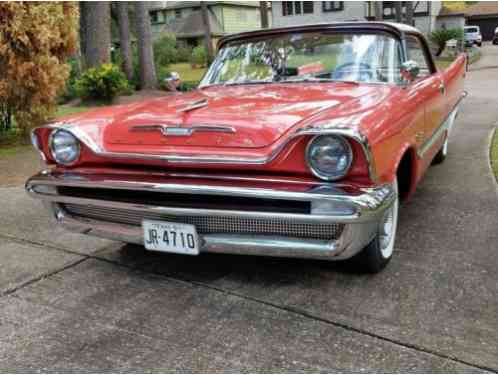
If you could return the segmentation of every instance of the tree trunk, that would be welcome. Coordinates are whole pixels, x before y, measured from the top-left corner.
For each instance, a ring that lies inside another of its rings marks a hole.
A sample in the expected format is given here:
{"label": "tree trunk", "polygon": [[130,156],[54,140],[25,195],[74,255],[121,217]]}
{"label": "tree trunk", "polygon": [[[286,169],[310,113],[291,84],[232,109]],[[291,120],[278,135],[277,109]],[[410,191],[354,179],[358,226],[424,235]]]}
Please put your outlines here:
{"label": "tree trunk", "polygon": [[267,28],[269,27],[268,16],[268,6],[267,1],[260,1],[260,7],[261,27],[263,28]]}
{"label": "tree trunk", "polygon": [[212,41],[211,36],[211,30],[210,26],[208,10],[206,2],[202,1],[201,2],[201,11],[205,34],[205,39],[204,37],[206,51],[207,55],[208,64],[212,62],[214,54]]}
{"label": "tree trunk", "polygon": [[395,15],[396,22],[401,23],[403,19],[403,11],[402,2],[400,1],[394,1],[394,5]]}
{"label": "tree trunk", "polygon": [[87,11],[85,7],[86,2],[79,2],[79,11],[80,15],[79,22],[80,31],[79,29],[80,52],[80,71],[86,67],[85,57],[86,55],[86,36],[88,27],[87,26]]}
{"label": "tree trunk", "polygon": [[118,22],[119,29],[120,43],[120,50],[123,61],[122,62],[122,68],[129,82],[133,80],[133,71],[132,56],[131,45],[130,30],[128,10],[128,2],[115,2],[116,6]]}
{"label": "tree trunk", "polygon": [[139,62],[139,67],[140,89],[152,89],[157,87],[157,81],[154,62],[154,55],[153,51],[151,26],[147,3],[138,0],[135,4],[135,11]]}
{"label": "tree trunk", "polygon": [[86,23],[83,37],[84,45],[85,68],[95,67],[105,63],[110,63],[111,34],[110,36],[110,2],[95,1],[97,2],[85,2],[81,9],[83,10],[83,21]]}
{"label": "tree trunk", "polygon": [[375,16],[375,20],[378,21],[382,21],[383,19],[383,5],[382,1],[376,1],[374,2]]}
{"label": "tree trunk", "polygon": [[413,2],[411,1],[407,1],[405,7],[405,18],[406,16],[405,22],[406,24],[414,26],[413,25],[413,15],[414,11],[413,6]]}

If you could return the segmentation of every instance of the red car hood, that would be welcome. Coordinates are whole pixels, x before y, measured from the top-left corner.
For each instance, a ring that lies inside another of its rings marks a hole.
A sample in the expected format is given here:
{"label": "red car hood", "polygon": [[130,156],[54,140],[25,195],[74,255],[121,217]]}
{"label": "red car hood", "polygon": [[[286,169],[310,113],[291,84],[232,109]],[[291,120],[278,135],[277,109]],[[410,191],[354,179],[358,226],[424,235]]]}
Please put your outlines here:
{"label": "red car hood", "polygon": [[[295,127],[307,125],[317,119],[337,119],[347,117],[358,119],[358,114],[373,108],[390,95],[395,88],[385,85],[359,85],[348,83],[296,83],[292,84],[272,84],[229,86],[214,86],[186,94],[173,95],[130,105],[111,107],[86,114],[65,119],[66,122],[74,123],[104,150],[135,152],[142,151],[149,146],[170,146],[178,146],[234,148],[259,148],[269,146]],[[205,130],[186,135],[165,135],[161,133],[161,127],[189,128],[203,126]],[[214,127],[231,128],[231,132],[210,131]],[[197,108],[185,111],[190,106],[194,106],[197,102],[202,104]]]}

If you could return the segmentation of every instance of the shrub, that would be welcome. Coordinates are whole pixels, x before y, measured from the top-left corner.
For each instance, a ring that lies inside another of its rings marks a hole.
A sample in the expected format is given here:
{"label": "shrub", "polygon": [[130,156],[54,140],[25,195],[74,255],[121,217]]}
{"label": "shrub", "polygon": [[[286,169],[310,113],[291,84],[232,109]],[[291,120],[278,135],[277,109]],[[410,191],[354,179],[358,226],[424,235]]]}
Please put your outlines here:
{"label": "shrub", "polygon": [[25,140],[29,140],[29,132],[30,128],[40,125],[54,113],[58,94],[64,86],[69,74],[69,68],[66,63],[67,58],[76,52],[78,37],[78,4],[67,2],[52,3],[32,2],[0,2],[0,128],[8,131],[14,127],[14,120],[20,134]]}
{"label": "shrub", "polygon": [[192,48],[188,47],[178,47],[177,50],[177,61],[175,61],[179,63],[182,62],[189,62],[192,54]]}
{"label": "shrub", "polygon": [[193,66],[205,66],[207,62],[207,55],[205,47],[201,46],[197,46],[192,50],[191,59],[190,61]]}
{"label": "shrub", "polygon": [[154,53],[154,58],[156,66],[166,66],[177,61],[177,54],[176,41],[175,37],[169,34],[164,34],[155,41],[153,45]]}
{"label": "shrub", "polygon": [[180,91],[184,92],[191,91],[197,88],[199,82],[193,81],[182,81],[179,86],[178,89]]}
{"label": "shrub", "polygon": [[434,31],[429,35],[429,39],[436,44],[438,49],[435,54],[437,56],[441,55],[446,45],[446,42],[452,39],[462,40],[464,35],[463,29],[459,28],[453,28],[451,29],[439,29]]}
{"label": "shrub", "polygon": [[76,91],[76,86],[75,84],[80,74],[80,68],[78,60],[75,58],[70,58],[67,62],[70,68],[69,78],[67,79],[66,84],[64,88],[60,93],[58,99],[58,103],[61,104],[67,103],[69,101],[75,99],[78,95]]}
{"label": "shrub", "polygon": [[85,99],[93,99],[109,101],[118,95],[129,91],[129,86],[124,74],[116,65],[110,64],[104,64],[96,68],[92,68],[83,73],[80,78],[76,82],[76,91],[81,98]]}

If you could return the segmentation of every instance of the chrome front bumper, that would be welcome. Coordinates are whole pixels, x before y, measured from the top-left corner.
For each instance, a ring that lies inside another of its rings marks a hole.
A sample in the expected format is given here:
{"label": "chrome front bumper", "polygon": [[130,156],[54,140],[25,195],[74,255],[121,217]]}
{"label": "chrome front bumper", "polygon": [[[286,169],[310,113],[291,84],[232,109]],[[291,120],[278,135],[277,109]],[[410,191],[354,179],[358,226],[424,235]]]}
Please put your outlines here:
{"label": "chrome front bumper", "polygon": [[[127,210],[131,212],[143,212],[166,217],[174,217],[201,215],[214,218],[219,217],[271,220],[295,220],[300,223],[333,224],[343,224],[344,228],[338,238],[328,240],[263,234],[239,234],[219,233],[199,234],[202,239],[201,252],[224,253],[337,260],[349,258],[363,249],[376,235],[379,221],[395,199],[395,192],[390,183],[371,188],[329,183],[292,183],[276,180],[262,185],[256,182],[249,187],[247,181],[225,179],[221,177],[202,178],[197,181],[191,177],[184,179],[137,174],[108,174],[68,173],[52,171],[43,171],[26,181],[26,190],[30,195],[43,201],[52,211],[57,222],[70,231],[131,243],[143,245],[142,227],[133,225],[72,215],[64,207],[72,204],[95,207],[105,210]],[[129,190],[169,194],[197,194],[227,197],[250,198],[307,202],[311,208],[309,213],[291,213],[243,210],[204,209],[141,204],[63,195],[59,193],[58,187]]]}

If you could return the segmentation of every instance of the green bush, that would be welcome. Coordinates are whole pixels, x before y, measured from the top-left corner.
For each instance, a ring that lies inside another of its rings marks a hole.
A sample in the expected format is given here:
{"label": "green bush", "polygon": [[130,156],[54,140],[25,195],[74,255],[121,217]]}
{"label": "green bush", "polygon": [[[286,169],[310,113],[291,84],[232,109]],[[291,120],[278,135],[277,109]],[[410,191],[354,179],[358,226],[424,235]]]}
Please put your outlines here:
{"label": "green bush", "polygon": [[205,66],[207,63],[207,55],[205,47],[201,46],[197,46],[192,50],[191,59],[190,61],[192,65],[197,66]]}
{"label": "green bush", "polygon": [[80,68],[78,59],[74,58],[70,58],[67,63],[70,67],[70,74],[66,82],[66,84],[62,92],[59,93],[58,99],[58,103],[61,104],[67,103],[69,101],[74,99],[78,96],[76,90],[75,83],[78,78],[80,74]]}
{"label": "green bush", "polygon": [[447,41],[452,40],[450,39],[463,40],[464,32],[462,28],[452,28],[450,29],[439,29],[434,31],[430,33],[429,38],[432,42],[436,44],[438,49],[435,54],[438,56],[442,53],[445,47]]}
{"label": "green bush", "polygon": [[182,81],[179,86],[178,89],[179,91],[184,92],[191,91],[197,88],[199,82],[191,81]]}
{"label": "green bush", "polygon": [[178,47],[177,50],[177,61],[175,62],[180,63],[189,62],[192,54],[192,48],[188,47]]}
{"label": "green bush", "polygon": [[119,68],[118,66],[111,64],[104,64],[96,68],[91,68],[82,74],[75,84],[77,95],[84,99],[92,99],[110,101],[116,96],[125,93],[129,91],[129,86],[124,74]]}
{"label": "green bush", "polygon": [[165,34],[160,37],[155,41],[153,45],[154,53],[154,58],[156,66],[166,66],[177,61],[177,56],[178,52],[176,46],[176,40],[173,35]]}

